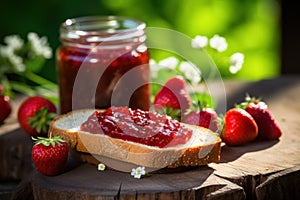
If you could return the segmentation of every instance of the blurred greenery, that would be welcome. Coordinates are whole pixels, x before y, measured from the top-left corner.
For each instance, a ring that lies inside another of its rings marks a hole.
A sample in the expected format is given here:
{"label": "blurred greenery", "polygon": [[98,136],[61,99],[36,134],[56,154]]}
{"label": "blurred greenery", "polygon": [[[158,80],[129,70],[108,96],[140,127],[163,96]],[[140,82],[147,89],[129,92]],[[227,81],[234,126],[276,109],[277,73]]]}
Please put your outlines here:
{"label": "blurred greenery", "polygon": [[[17,34],[26,39],[27,32],[35,32],[41,36],[46,36],[54,52],[60,43],[59,38],[59,27],[62,22],[69,18],[92,15],[119,15],[137,18],[146,22],[148,27],[163,27],[172,29],[183,33],[192,38],[198,35],[204,35],[210,38],[214,35],[218,34],[226,38],[228,43],[228,50],[222,54],[229,56],[235,52],[242,52],[245,56],[245,62],[242,69],[235,75],[231,75],[228,70],[229,66],[220,64],[218,66],[221,73],[224,78],[233,78],[247,80],[256,80],[278,76],[280,72],[280,54],[279,50],[280,42],[280,28],[279,24],[280,14],[280,5],[278,0],[183,0],[116,0],[112,1],[106,0],[90,0],[86,1],[78,0],[54,0],[48,1],[26,0],[1,0],[1,6],[0,37],[2,42],[5,35]],[[56,82],[55,56],[51,60],[46,63],[44,68],[38,73],[48,79]],[[167,56],[162,52],[153,52],[152,58],[159,60]]]}

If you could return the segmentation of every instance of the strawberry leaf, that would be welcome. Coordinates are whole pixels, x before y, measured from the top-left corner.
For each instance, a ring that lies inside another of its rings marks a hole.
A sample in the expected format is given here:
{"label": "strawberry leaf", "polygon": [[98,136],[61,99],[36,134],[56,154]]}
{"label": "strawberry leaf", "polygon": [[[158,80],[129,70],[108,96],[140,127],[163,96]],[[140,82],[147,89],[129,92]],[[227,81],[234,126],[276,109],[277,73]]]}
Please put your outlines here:
{"label": "strawberry leaf", "polygon": [[174,109],[173,107],[169,106],[162,106],[159,110],[157,107],[156,111],[160,114],[165,114],[169,116],[173,119],[179,120],[181,112],[181,110],[179,109]]}
{"label": "strawberry leaf", "polygon": [[36,137],[38,138],[32,137],[33,142],[34,141],[35,141],[35,145],[41,144],[45,146],[49,146],[52,145],[50,146],[55,147],[56,144],[61,145],[61,143],[65,142],[60,136],[56,136],[54,137],[47,138],[45,137]]}
{"label": "strawberry leaf", "polygon": [[28,120],[30,124],[31,128],[35,128],[38,133],[47,133],[48,129],[52,119],[56,116],[56,113],[50,112],[49,112],[47,107],[42,107],[42,108],[38,110],[35,112],[33,117],[28,118]]}
{"label": "strawberry leaf", "polygon": [[235,104],[235,107],[238,108],[246,109],[249,104],[252,103],[257,103],[261,101],[261,98],[252,97],[247,93],[246,93],[244,102],[242,102],[239,104]]}
{"label": "strawberry leaf", "polygon": [[202,93],[194,92],[196,93],[191,93],[190,96],[193,103],[194,110],[198,111],[202,109],[203,108],[214,108],[215,110],[216,105],[216,101],[212,96],[207,93]]}

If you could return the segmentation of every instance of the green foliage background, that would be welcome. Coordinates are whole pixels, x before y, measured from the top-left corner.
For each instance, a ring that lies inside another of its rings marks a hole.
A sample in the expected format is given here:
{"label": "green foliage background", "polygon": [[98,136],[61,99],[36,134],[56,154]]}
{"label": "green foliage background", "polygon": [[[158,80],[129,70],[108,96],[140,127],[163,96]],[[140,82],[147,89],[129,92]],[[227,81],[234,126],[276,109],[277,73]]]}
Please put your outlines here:
{"label": "green foliage background", "polygon": [[[245,62],[242,70],[235,75],[230,75],[228,71],[228,66],[222,64],[218,64],[219,69],[224,78],[233,78],[247,80],[256,80],[278,76],[280,72],[280,28],[279,24],[280,18],[280,5],[278,1],[274,0],[165,0],[63,0],[40,1],[34,0],[1,0],[0,25],[0,37],[2,42],[4,36],[12,34],[19,34],[24,39],[28,32],[35,32],[40,36],[47,36],[51,47],[55,50],[59,44],[59,27],[62,22],[69,18],[91,15],[120,15],[137,18],[146,22],[148,27],[162,27],[169,28],[184,33],[192,38],[198,35],[207,35],[210,39],[215,33],[225,37],[229,45],[228,50],[223,54],[228,56],[237,51],[245,54]],[[55,57],[54,57],[45,65],[40,74],[51,80],[56,81]],[[164,58],[165,53],[152,53],[153,58],[157,60]]]}

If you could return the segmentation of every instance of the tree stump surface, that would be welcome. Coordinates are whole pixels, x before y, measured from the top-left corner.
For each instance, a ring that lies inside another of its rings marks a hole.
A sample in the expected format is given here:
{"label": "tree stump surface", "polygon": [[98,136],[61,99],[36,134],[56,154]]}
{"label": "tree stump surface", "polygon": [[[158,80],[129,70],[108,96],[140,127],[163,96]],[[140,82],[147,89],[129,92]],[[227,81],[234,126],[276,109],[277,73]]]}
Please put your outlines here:
{"label": "tree stump surface", "polygon": [[30,156],[32,143],[25,133],[20,130],[13,115],[9,121],[0,127],[0,143],[1,152],[0,175],[2,182],[12,180],[22,180],[12,195],[12,199],[118,199],[295,199],[300,198],[298,187],[300,183],[300,133],[300,111],[300,77],[294,76],[286,76],[277,78],[255,82],[225,81],[224,83],[226,94],[226,98],[219,96],[218,102],[224,101],[228,109],[243,100],[246,93],[261,98],[267,102],[271,111],[282,128],[283,134],[279,140],[273,141],[257,141],[237,147],[222,146],[220,162],[210,164],[206,166],[190,168],[181,168],[173,170],[162,170],[158,172],[153,172],[141,179],[135,179],[128,173],[120,172],[108,169],[104,171],[98,171],[95,165],[76,162],[70,157],[66,170],[58,176],[48,177],[40,174],[33,169]]}

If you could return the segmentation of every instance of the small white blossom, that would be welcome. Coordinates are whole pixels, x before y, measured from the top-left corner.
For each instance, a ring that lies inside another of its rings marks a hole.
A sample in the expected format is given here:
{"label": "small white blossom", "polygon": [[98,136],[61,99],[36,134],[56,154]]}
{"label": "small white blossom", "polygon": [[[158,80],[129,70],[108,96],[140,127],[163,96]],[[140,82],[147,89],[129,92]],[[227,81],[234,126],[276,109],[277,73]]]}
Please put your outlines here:
{"label": "small white blossom", "polygon": [[10,36],[6,36],[4,39],[4,41],[8,46],[8,48],[10,48],[14,50],[17,50],[22,48],[24,44],[24,41],[19,37],[21,36],[15,35],[8,35]]}
{"label": "small white blossom", "polygon": [[24,41],[17,35],[9,35],[4,38],[4,42],[8,45],[6,46],[0,46],[0,55],[8,60],[11,64],[14,70],[18,72],[24,72],[26,68],[26,67],[23,62],[23,58],[17,55],[15,51],[20,49],[23,47],[24,43]]}
{"label": "small white blossom", "polygon": [[239,53],[234,53],[230,58],[230,64],[229,71],[234,74],[238,72],[241,69],[244,62],[244,54],[237,52]]}
{"label": "small white blossom", "polygon": [[208,38],[206,36],[202,36],[198,35],[192,40],[191,45],[192,47],[197,49],[201,49],[205,47],[206,45],[207,47],[208,42]]}
{"label": "small white blossom", "polygon": [[36,55],[40,55],[48,59],[52,57],[52,50],[48,45],[47,38],[45,37],[38,38],[40,37],[35,33],[31,32],[29,33],[28,34],[28,39],[31,45],[33,51]]}
{"label": "small white blossom", "polygon": [[190,62],[182,61],[179,66],[179,70],[184,74],[185,78],[189,80],[194,85],[198,84],[201,80],[201,73],[199,69],[192,63]]}
{"label": "small white blossom", "polygon": [[174,70],[178,64],[179,63],[178,59],[172,56],[167,58],[166,58],[162,60],[158,63],[153,59],[150,59],[149,63],[150,65],[150,69],[151,77],[156,78],[158,77],[158,71],[162,69]]}
{"label": "small white blossom", "polygon": [[14,50],[15,50],[13,46],[9,45],[7,46],[0,46],[0,55],[4,58],[8,59],[8,60],[11,64],[14,70],[18,72],[24,72],[26,68],[26,67],[23,62],[23,58],[15,54]]}
{"label": "small white blossom", "polygon": [[9,59],[12,64],[14,67],[16,71],[20,72],[24,72],[26,68],[26,66],[24,65],[22,57],[18,56],[14,54],[13,53]]}
{"label": "small white blossom", "polygon": [[150,73],[152,78],[157,78],[158,76],[158,72],[160,68],[159,66],[154,59],[150,59],[149,61],[150,69]]}
{"label": "small white blossom", "polygon": [[225,38],[220,36],[216,34],[216,35],[213,36],[210,40],[210,44],[211,48],[213,48],[217,50],[218,52],[222,52],[226,50],[228,46],[227,42]]}
{"label": "small white blossom", "polygon": [[131,172],[131,175],[135,177],[134,178],[140,179],[142,175],[145,175],[146,174],[145,167],[136,167],[138,168],[133,168]]}
{"label": "small white blossom", "polygon": [[13,54],[13,49],[8,46],[4,46],[0,45],[0,55],[3,57],[7,57],[7,58]]}
{"label": "small white blossom", "polygon": [[171,56],[169,57],[168,57],[162,60],[158,63],[158,65],[164,67],[162,68],[167,68],[172,70],[175,69],[179,62],[177,58],[172,56]]}
{"label": "small white blossom", "polygon": [[104,171],[106,167],[103,163],[99,163],[98,166],[98,170],[100,171]]}

